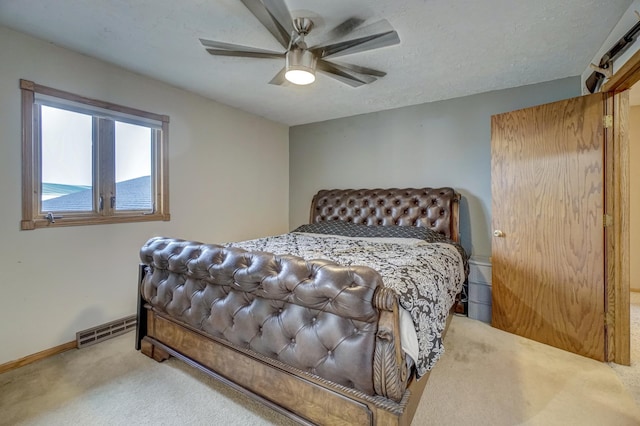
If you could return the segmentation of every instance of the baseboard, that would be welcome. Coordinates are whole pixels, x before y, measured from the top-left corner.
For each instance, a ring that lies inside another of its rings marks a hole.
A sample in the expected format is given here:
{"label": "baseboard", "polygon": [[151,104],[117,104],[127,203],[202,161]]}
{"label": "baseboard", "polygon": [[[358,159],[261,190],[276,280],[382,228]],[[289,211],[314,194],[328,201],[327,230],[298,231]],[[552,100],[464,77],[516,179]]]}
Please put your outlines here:
{"label": "baseboard", "polygon": [[0,374],[32,363],[51,356],[73,349],[77,349],[77,345],[76,341],[72,341],[67,343],[48,349],[39,352],[16,360],[5,363],[0,365]]}

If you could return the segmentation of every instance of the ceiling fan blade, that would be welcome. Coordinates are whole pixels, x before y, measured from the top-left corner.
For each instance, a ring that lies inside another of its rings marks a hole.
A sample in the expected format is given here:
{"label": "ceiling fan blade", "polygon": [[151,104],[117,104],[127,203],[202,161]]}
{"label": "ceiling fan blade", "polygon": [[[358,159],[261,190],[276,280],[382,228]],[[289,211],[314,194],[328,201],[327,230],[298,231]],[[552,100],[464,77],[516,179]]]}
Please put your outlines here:
{"label": "ceiling fan blade", "polygon": [[364,74],[360,74],[346,68],[338,64],[328,62],[320,59],[317,63],[317,70],[324,73],[329,76],[353,87],[357,87],[374,82],[377,78]]}
{"label": "ceiling fan blade", "polygon": [[327,40],[331,41],[340,39],[344,37],[350,33],[362,24],[365,20],[361,18],[351,17],[335,27],[327,33]]}
{"label": "ceiling fan blade", "polygon": [[201,44],[206,48],[219,49],[234,51],[249,52],[270,54],[277,55],[283,55],[283,53],[257,48],[235,44],[204,39],[200,39]]}
{"label": "ceiling fan blade", "polygon": [[269,84],[278,85],[288,86],[290,84],[287,79],[286,81],[285,75],[286,69],[282,68],[273,78],[269,83]]}
{"label": "ceiling fan blade", "polygon": [[374,69],[353,64],[346,63],[340,62],[331,62],[335,65],[338,65],[356,73],[360,74],[364,74],[377,77],[382,77],[386,76],[386,72]]}
{"label": "ceiling fan blade", "polygon": [[206,48],[207,52],[215,56],[247,57],[248,58],[264,58],[281,59],[285,57],[285,53],[269,52],[250,51],[240,50],[232,50],[220,49]]}
{"label": "ceiling fan blade", "polygon": [[291,32],[286,29],[281,25],[267,8],[263,2],[259,0],[241,0],[242,2],[249,10],[276,39],[282,46],[288,49],[291,38]]}
{"label": "ceiling fan blade", "polygon": [[263,0],[264,6],[269,13],[282,28],[290,35],[294,32],[293,20],[284,0]]}
{"label": "ceiling fan blade", "polygon": [[313,47],[311,51],[319,57],[323,58],[340,56],[384,47],[401,43],[397,33],[386,20],[382,20],[370,25],[356,29],[349,34],[349,39],[343,40],[336,40],[325,45]]}

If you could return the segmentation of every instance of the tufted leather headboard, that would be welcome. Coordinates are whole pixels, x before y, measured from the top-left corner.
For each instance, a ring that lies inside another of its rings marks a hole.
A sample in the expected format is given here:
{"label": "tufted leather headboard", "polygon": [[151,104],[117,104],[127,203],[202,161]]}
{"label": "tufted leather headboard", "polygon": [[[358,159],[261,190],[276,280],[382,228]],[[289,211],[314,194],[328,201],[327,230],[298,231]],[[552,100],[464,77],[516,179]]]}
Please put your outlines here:
{"label": "tufted leather headboard", "polygon": [[339,220],[369,225],[425,226],[438,232],[455,241],[459,241],[459,206],[460,194],[451,188],[445,188],[369,189],[343,189],[321,190],[313,197],[310,213],[310,223],[332,220]]}

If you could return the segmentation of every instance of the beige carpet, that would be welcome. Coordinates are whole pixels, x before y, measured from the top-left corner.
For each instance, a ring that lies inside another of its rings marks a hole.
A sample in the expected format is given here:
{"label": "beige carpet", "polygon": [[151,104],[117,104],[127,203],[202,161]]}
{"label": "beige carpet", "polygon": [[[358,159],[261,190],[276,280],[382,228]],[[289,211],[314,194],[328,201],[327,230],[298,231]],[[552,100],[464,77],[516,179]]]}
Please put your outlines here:
{"label": "beige carpet", "polygon": [[[640,425],[640,409],[610,366],[494,329],[487,325],[464,317],[455,317],[447,337],[445,354],[434,369],[412,425]],[[175,359],[159,364],[133,350],[134,333],[130,333],[85,349],[71,351],[7,373],[0,375],[0,425],[206,425],[291,425],[291,421],[225,387]]]}
{"label": "beige carpet", "polygon": [[447,352],[433,370],[428,387],[451,398],[422,399],[416,417],[427,420],[413,424],[438,425],[457,425],[461,424],[488,425],[640,425],[640,409],[614,372],[608,365],[523,338],[491,328],[486,324],[464,318],[455,318],[456,322],[445,344]]}
{"label": "beige carpet", "polygon": [[630,315],[631,319],[631,340],[630,344],[631,356],[631,366],[623,366],[615,364],[610,364],[618,376],[625,387],[630,390],[635,399],[636,403],[640,406],[640,292],[632,292],[631,295]]}

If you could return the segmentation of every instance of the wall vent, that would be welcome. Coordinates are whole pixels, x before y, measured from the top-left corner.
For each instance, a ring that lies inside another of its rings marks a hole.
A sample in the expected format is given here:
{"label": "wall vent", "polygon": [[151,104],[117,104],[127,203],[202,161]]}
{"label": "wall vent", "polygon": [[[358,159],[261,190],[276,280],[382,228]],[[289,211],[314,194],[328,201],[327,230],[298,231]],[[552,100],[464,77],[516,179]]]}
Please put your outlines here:
{"label": "wall vent", "polygon": [[82,331],[76,333],[77,348],[79,349],[88,346],[101,342],[125,333],[132,330],[136,327],[136,315],[132,315],[127,317],[107,323]]}

